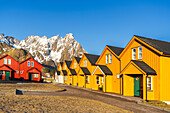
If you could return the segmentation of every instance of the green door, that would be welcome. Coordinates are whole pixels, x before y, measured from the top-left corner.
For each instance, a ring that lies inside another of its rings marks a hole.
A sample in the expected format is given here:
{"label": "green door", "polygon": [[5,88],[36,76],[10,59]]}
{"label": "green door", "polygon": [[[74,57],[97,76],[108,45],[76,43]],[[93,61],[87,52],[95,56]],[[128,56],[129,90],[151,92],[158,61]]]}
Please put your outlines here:
{"label": "green door", "polygon": [[134,77],[134,95],[136,96],[140,96],[140,77]]}
{"label": "green door", "polygon": [[33,81],[33,73],[29,73],[29,80],[32,81]]}
{"label": "green door", "polygon": [[9,80],[10,78],[10,71],[5,71],[5,80]]}

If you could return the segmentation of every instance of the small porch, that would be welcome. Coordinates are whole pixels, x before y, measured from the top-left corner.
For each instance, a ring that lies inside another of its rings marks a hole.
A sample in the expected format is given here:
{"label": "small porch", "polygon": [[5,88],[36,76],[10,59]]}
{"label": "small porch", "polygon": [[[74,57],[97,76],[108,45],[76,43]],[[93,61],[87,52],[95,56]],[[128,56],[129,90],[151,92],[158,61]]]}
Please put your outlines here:
{"label": "small porch", "polygon": [[131,61],[123,70],[121,73],[122,77],[123,78],[121,78],[123,82],[122,83],[122,94],[125,96],[134,96],[139,97],[145,100],[151,100],[150,95],[154,95],[149,92],[148,94],[149,89],[150,90],[152,90],[148,88],[150,87],[148,83],[149,83],[149,78],[154,76],[155,74],[156,76],[156,72],[148,65],[145,62],[141,61]]}
{"label": "small porch", "polygon": [[6,65],[2,65],[1,67],[0,65],[0,79],[5,80],[10,80],[14,79],[14,70],[10,68],[10,67]]}
{"label": "small porch", "polygon": [[28,70],[27,73],[27,80],[32,81],[40,81],[41,79],[41,71],[40,71],[36,68],[32,68]]}

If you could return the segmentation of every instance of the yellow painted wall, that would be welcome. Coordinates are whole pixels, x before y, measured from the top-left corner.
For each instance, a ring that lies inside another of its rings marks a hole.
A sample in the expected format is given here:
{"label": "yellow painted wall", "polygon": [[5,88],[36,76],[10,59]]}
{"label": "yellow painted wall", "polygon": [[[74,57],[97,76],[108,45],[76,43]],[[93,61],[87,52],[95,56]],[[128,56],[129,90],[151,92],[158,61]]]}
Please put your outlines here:
{"label": "yellow painted wall", "polygon": [[77,81],[78,83],[77,79],[77,75],[73,75],[72,78],[72,84],[73,86],[77,86]]}
{"label": "yellow painted wall", "polygon": [[[154,97],[155,100],[159,100],[160,96],[160,56],[155,52],[151,49],[150,49],[143,44],[135,40],[131,41],[133,42],[129,42],[132,43],[127,45],[129,46],[126,46],[125,50],[121,56],[120,55],[121,63],[121,70],[123,70],[128,63],[132,60],[132,48],[137,48],[136,51],[137,54],[136,55],[137,61],[138,59],[138,47],[142,46],[143,52],[143,59],[139,61],[143,61],[151,67],[156,71],[157,75],[153,78],[154,84],[153,83],[154,88],[152,92],[149,92],[149,95],[153,95],[153,97],[152,98],[148,98],[148,100],[151,99],[151,101]],[[134,74],[132,69],[130,72],[133,74]],[[128,74],[130,74],[129,72]]]}
{"label": "yellow painted wall", "polygon": [[170,101],[170,57],[161,57],[160,60],[160,74],[161,72],[160,80],[161,84],[160,85],[160,100],[163,101]]}
{"label": "yellow painted wall", "polygon": [[[113,75],[107,75],[106,78],[106,92],[111,92],[120,94],[120,79],[117,79],[117,74],[121,73],[120,72],[120,62],[110,49],[109,49],[106,47],[102,53],[96,64],[101,65],[105,65],[112,71]],[[112,63],[110,64],[111,63],[106,64],[106,54],[112,54]],[[95,73],[101,73],[101,72],[98,68]],[[105,82],[104,84],[104,89],[105,87]]]}
{"label": "yellow painted wall", "polygon": [[78,84],[79,87],[85,87],[85,79],[84,75],[79,75],[79,79]]}
{"label": "yellow painted wall", "polygon": [[126,96],[134,96],[134,78],[130,76],[126,75],[123,75],[123,95]]}

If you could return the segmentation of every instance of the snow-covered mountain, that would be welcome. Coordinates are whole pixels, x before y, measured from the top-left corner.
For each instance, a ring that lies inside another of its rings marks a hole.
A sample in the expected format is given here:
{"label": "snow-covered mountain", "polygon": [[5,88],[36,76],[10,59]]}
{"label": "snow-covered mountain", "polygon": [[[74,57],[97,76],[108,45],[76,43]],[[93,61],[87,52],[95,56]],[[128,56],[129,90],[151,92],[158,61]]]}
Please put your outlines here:
{"label": "snow-covered mountain", "polygon": [[71,60],[74,56],[79,57],[81,57],[83,53],[87,52],[82,48],[82,47],[74,38],[72,33],[68,33],[70,34],[66,34],[64,38],[60,37],[59,36],[59,35],[51,37],[52,38],[47,38],[47,36],[43,36],[43,37],[33,35],[29,36],[25,39],[20,41],[16,39],[13,37],[8,36],[4,36],[4,34],[0,34],[0,42],[8,45],[13,48],[22,49],[26,50],[31,53],[31,54],[35,59],[36,60],[41,63],[45,63],[51,61],[51,60],[56,63],[64,60]]}

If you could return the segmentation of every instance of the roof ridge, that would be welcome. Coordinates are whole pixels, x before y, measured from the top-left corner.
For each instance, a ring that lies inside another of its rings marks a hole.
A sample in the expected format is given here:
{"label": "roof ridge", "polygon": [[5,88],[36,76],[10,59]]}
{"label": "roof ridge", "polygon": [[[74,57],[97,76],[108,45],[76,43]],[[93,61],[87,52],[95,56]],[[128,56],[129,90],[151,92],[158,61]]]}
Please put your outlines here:
{"label": "roof ridge", "polygon": [[108,45],[105,46],[112,47],[120,49],[124,49],[125,48],[119,47]]}
{"label": "roof ridge", "polygon": [[138,37],[151,40],[156,41],[157,41],[170,44],[170,42],[160,40],[151,38],[141,36],[137,35],[133,35],[136,37]]}

